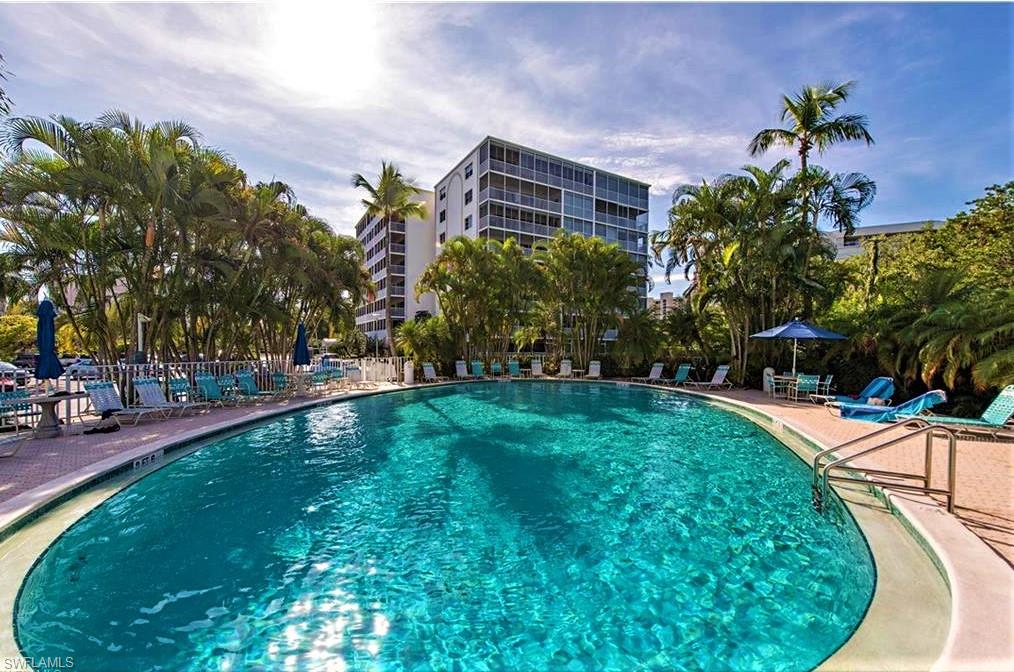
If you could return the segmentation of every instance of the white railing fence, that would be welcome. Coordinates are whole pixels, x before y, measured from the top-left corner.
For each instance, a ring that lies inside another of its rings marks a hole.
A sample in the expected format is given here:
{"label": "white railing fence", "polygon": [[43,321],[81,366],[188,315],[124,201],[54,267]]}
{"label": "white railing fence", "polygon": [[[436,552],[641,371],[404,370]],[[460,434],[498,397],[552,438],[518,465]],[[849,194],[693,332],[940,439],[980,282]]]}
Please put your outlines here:
{"label": "white railing fence", "polygon": [[[96,380],[115,383],[125,406],[137,402],[133,381],[138,378],[155,378],[161,382],[165,393],[169,397],[169,380],[185,377],[196,390],[195,375],[200,374],[219,376],[245,371],[252,372],[259,389],[273,390],[272,373],[279,372],[290,374],[300,371],[317,371],[323,368],[330,369],[341,368],[347,378],[351,369],[359,368],[358,380],[365,382],[403,382],[403,365],[406,359],[402,357],[369,357],[367,358],[343,359],[330,358],[323,363],[319,362],[309,366],[294,366],[289,359],[282,361],[244,360],[187,362],[174,362],[154,364],[133,364],[97,365],[75,374],[67,373],[52,385],[55,389],[72,393],[85,391],[85,385]],[[62,404],[60,416],[67,427],[90,416],[94,419],[89,398],[76,398]]]}

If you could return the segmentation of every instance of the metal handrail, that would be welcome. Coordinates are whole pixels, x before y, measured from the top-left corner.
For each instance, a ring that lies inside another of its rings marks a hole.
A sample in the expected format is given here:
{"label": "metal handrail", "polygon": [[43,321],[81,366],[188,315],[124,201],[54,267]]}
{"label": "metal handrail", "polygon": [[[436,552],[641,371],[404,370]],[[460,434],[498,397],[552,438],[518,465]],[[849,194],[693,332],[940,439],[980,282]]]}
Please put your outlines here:
{"label": "metal handrail", "polygon": [[[854,482],[866,485],[882,485],[897,489],[921,492],[925,494],[938,494],[947,496],[947,511],[953,513],[956,490],[956,454],[957,440],[955,432],[951,428],[940,425],[929,424],[924,420],[917,420],[922,426],[905,436],[897,437],[847,456],[840,457],[827,463],[820,478],[820,487],[818,492],[816,484],[816,475],[819,471],[819,462],[821,457],[834,451],[867,440],[871,437],[884,434],[899,427],[908,427],[911,423],[895,425],[872,433],[858,439],[847,442],[833,449],[822,451],[814,457],[815,480],[813,485],[814,493],[814,504],[820,510],[827,499],[829,481]],[[917,479],[924,481],[922,486],[891,482],[878,481],[867,478],[854,478],[843,476],[832,476],[831,471],[835,469],[845,469],[847,463],[856,459],[893,446],[921,435],[926,435],[925,473],[918,474],[866,468],[856,468],[867,476],[877,475]],[[948,477],[946,489],[934,488],[930,487],[932,472],[932,451],[933,439],[937,436],[947,437],[948,443]]]}
{"label": "metal handrail", "polygon": [[892,431],[903,428],[907,428],[908,423],[902,423],[898,424],[893,424],[857,438],[846,442],[837,446],[820,451],[814,455],[813,460],[812,486],[816,487],[820,478],[819,474],[820,468],[820,462],[822,458],[835,452],[854,445],[865,442],[871,438],[892,432]]}

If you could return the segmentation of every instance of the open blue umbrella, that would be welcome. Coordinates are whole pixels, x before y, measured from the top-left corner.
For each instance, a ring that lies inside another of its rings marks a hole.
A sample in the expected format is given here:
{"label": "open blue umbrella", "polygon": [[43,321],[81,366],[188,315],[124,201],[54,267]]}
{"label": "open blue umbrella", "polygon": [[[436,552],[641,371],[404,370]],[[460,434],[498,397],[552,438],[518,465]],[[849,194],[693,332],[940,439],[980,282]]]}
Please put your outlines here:
{"label": "open blue umbrella", "polygon": [[311,362],[311,356],[308,346],[306,332],[304,324],[300,323],[297,329],[297,334],[293,356],[293,361],[294,365],[309,365]]}
{"label": "open blue umbrella", "polygon": [[813,326],[799,320],[795,319],[787,323],[752,335],[749,338],[768,339],[793,339],[793,355],[792,374],[796,374],[796,365],[798,340],[845,340],[847,337],[828,330]]}
{"label": "open blue umbrella", "polygon": [[36,380],[51,379],[57,379],[64,374],[64,368],[60,362],[56,351],[55,334],[55,317],[56,311],[54,305],[49,299],[45,299],[39,305],[37,312],[37,345],[39,353],[35,374]]}

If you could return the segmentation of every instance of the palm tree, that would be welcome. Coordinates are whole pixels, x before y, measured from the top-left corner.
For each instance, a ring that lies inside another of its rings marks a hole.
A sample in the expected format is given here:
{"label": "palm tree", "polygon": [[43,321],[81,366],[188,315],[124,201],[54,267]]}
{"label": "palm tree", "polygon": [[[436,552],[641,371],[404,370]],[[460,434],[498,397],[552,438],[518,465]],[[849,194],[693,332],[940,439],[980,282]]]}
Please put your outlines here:
{"label": "palm tree", "polygon": [[385,254],[385,282],[387,301],[385,313],[385,323],[386,339],[389,351],[394,352],[393,322],[390,303],[392,285],[391,260],[391,222],[396,221],[406,221],[412,217],[424,219],[428,216],[424,202],[413,201],[422,191],[411,179],[404,177],[395,164],[382,161],[381,170],[374,185],[360,173],[352,175],[352,186],[366,190],[368,197],[361,200],[369,217],[380,216],[383,220],[386,233]]}
{"label": "palm tree", "polygon": [[773,146],[797,147],[801,171],[806,170],[810,153],[814,148],[821,154],[834,144],[850,141],[865,141],[867,145],[873,144],[874,140],[867,128],[868,119],[862,114],[847,114],[832,116],[837,107],[846,101],[854,88],[855,82],[849,81],[838,85],[826,84],[805,86],[794,96],[783,95],[781,121],[790,123],[790,128],[768,128],[757,133],[747,148],[752,156],[761,155]]}
{"label": "palm tree", "polygon": [[[4,88],[0,86],[0,115],[8,115],[13,105],[13,103],[7,94]],[[6,81],[9,72],[6,68],[5,64],[5,60],[2,54],[0,54],[0,82]]]}

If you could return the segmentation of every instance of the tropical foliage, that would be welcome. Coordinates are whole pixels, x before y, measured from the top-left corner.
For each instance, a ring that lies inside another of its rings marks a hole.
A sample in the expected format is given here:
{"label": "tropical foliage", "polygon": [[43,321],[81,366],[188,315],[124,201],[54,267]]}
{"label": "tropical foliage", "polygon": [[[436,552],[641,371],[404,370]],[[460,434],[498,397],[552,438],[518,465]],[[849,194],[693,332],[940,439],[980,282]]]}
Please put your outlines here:
{"label": "tropical foliage", "polygon": [[[416,286],[416,293],[434,292],[445,320],[451,351],[469,359],[504,360],[512,348],[523,349],[543,340],[554,356],[571,356],[579,366],[585,366],[602,346],[604,334],[638,307],[637,285],[644,282],[644,270],[616,245],[595,238],[561,232],[547,243],[538,244],[530,256],[513,237],[504,242],[460,237],[447,242],[434,262],[427,267]],[[401,339],[405,353],[418,351],[411,337],[419,326],[413,320],[402,325]]]}
{"label": "tropical foliage", "polygon": [[4,291],[9,296],[23,290],[11,275],[34,289],[45,284],[78,342],[103,361],[115,361],[121,352],[130,356],[137,348],[135,325],[139,315],[147,317],[146,350],[164,358],[228,358],[289,351],[298,321],[304,321],[312,332],[325,334],[349,322],[353,309],[370,289],[358,242],[340,235],[298,203],[290,187],[280,182],[250,184],[242,170],[224,153],[204,144],[198,131],[183,121],[169,121],[148,125],[119,111],[110,111],[91,123],[67,118],[9,118],[3,137],[7,158],[0,163],[0,221],[3,243]]}
{"label": "tropical foliage", "polygon": [[[375,184],[359,173],[352,175],[352,185],[365,191],[367,195],[361,202],[368,217],[380,217],[385,230],[385,240],[391,241],[391,224],[395,222],[404,222],[411,218],[425,219],[427,215],[426,206],[420,201],[414,200],[422,191],[408,178],[403,175],[395,164],[384,161]],[[388,288],[392,287],[391,245],[385,245],[385,272],[384,287]],[[385,310],[385,331],[389,339],[394,332],[391,310]]]}
{"label": "tropical foliage", "polygon": [[988,187],[984,196],[972,202],[972,208],[949,219],[942,228],[896,238],[873,239],[866,243],[865,254],[851,258],[843,265],[849,277],[846,287],[823,319],[853,337],[843,347],[831,350],[830,357],[842,357],[841,368],[854,368],[869,360],[915,390],[940,386],[957,392],[982,392],[1014,383],[1014,259],[1014,182]]}

